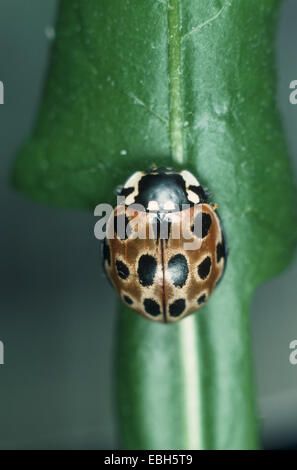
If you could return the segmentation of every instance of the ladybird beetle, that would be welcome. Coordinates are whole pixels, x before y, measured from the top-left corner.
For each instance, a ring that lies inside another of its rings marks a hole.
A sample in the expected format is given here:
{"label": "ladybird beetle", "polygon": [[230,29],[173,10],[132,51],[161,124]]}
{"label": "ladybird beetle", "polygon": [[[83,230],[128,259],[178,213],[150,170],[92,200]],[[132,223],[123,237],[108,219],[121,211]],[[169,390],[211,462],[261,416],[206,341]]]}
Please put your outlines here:
{"label": "ladybird beetle", "polygon": [[[194,175],[187,170],[179,171],[167,168],[154,168],[147,171],[136,171],[117,192],[122,198],[123,204],[117,205],[108,220],[106,236],[103,243],[104,268],[114,287],[125,304],[148,319],[159,322],[175,322],[196,311],[206,303],[224,271],[226,260],[225,240],[221,222],[216,212],[216,206],[207,202],[209,197]],[[121,223],[125,230],[119,234],[119,227]]]}

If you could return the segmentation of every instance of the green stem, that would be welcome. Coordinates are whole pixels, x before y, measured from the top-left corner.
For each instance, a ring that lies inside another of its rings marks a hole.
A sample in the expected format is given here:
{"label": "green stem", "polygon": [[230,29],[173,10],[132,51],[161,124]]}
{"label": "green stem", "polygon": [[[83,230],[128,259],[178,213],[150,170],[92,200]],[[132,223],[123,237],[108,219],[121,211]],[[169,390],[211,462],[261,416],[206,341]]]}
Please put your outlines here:
{"label": "green stem", "polygon": [[[184,430],[188,449],[199,449],[203,448],[202,416],[201,403],[202,403],[201,396],[202,385],[200,379],[201,375],[199,372],[200,365],[198,352],[198,338],[196,332],[196,325],[194,317],[190,317],[178,325],[179,331],[179,348],[181,360],[181,371],[183,376],[183,380]],[[185,163],[186,158],[184,146],[183,129],[182,75],[181,39],[180,20],[180,0],[171,0],[168,5],[168,32],[169,54],[169,134],[172,158],[175,163],[180,164]]]}
{"label": "green stem", "polygon": [[202,386],[201,379],[202,375],[200,370],[199,339],[197,332],[197,323],[195,320],[195,316],[191,316],[179,324],[179,336],[181,359],[181,370],[183,377],[184,393],[184,397],[183,401],[184,405],[185,433],[188,449],[201,449],[205,448],[205,443],[203,437],[203,433]]}

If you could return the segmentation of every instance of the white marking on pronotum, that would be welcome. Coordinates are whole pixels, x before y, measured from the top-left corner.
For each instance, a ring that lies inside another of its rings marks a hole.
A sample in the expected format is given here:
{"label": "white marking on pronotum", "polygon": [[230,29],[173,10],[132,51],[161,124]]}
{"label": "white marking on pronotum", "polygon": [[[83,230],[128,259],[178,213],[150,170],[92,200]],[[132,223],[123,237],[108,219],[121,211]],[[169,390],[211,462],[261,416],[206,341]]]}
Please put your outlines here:
{"label": "white marking on pronotum", "polygon": [[201,375],[200,370],[200,365],[198,355],[197,332],[195,318],[195,316],[190,316],[184,319],[179,323],[181,340],[182,369],[184,374],[184,383],[186,424],[187,440],[187,448],[191,450],[194,449],[203,449],[202,424],[202,399],[201,395],[202,387],[200,383],[200,379]]}
{"label": "white marking on pronotum", "polygon": [[167,201],[166,201],[164,205],[164,209],[169,211],[174,210],[172,211],[176,210],[176,206],[174,202],[169,200]]}
{"label": "white marking on pronotum", "polygon": [[3,365],[4,363],[4,344],[1,340],[0,342],[0,365]]}
{"label": "white marking on pronotum", "polygon": [[127,180],[124,185],[125,188],[133,187],[137,186],[144,173],[140,171],[136,171],[138,172],[134,172]]}
{"label": "white marking on pronotum", "polygon": [[194,192],[190,190],[187,191],[188,194],[188,198],[192,203],[197,204],[200,202],[200,199],[198,195]]}
{"label": "white marking on pronotum", "polygon": [[227,7],[231,6],[231,2],[227,0],[223,5],[219,11],[213,16],[207,20],[202,23],[201,23],[195,27],[193,27],[190,31],[186,33],[182,36],[182,40],[188,37],[194,33],[200,30],[204,27],[210,24],[214,21],[222,14],[226,7]]}
{"label": "white marking on pronotum", "polygon": [[158,211],[159,209],[159,205],[157,201],[153,200],[151,200],[150,202],[149,200],[148,206],[148,210],[151,211]]}
{"label": "white marking on pronotum", "polygon": [[0,81],[0,104],[4,104],[4,86],[2,81]]}
{"label": "white marking on pronotum", "polygon": [[135,200],[135,196],[139,193],[138,186],[141,179],[144,174],[143,172],[137,171],[131,175],[125,183],[124,188],[134,187],[132,188],[134,188],[133,192],[126,197],[125,204],[128,205],[132,204]]}
{"label": "white marking on pronotum", "polygon": [[194,175],[187,170],[184,170],[180,172],[181,176],[183,177],[185,181],[187,186],[193,185],[194,186],[198,186],[200,185],[198,181]]}

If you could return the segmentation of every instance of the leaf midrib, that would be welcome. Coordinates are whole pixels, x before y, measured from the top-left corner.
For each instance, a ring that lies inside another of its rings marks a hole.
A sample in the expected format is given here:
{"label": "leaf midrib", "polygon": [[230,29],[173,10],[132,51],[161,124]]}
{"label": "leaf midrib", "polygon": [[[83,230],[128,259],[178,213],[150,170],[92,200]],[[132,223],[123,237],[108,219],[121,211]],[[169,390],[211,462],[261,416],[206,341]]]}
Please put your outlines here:
{"label": "leaf midrib", "polygon": [[168,63],[169,85],[169,135],[171,150],[171,156],[174,162],[181,165],[185,162],[185,157],[183,135],[183,117],[182,94],[182,75],[181,52],[180,10],[180,0],[168,0],[168,50],[169,58]]}
{"label": "leaf midrib", "polygon": [[[183,386],[184,396],[181,398],[184,405],[184,426],[186,445],[187,449],[204,449],[202,414],[202,390],[200,364],[198,355],[199,345],[199,339],[194,314],[178,324],[180,342],[179,346],[180,352],[180,357],[183,373]],[[186,167],[186,155],[184,137],[183,114],[182,81],[182,63],[180,11],[180,0],[168,0],[168,56],[169,94],[169,136],[171,151],[171,156],[173,163]]]}

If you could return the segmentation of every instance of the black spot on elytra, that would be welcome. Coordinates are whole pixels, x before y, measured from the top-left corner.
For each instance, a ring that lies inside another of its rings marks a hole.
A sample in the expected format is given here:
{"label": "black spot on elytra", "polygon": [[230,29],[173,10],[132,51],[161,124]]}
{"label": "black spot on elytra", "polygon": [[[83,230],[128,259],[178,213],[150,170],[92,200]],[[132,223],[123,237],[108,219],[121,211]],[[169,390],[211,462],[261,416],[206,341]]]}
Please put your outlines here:
{"label": "black spot on elytra", "polygon": [[109,266],[111,261],[110,256],[110,249],[106,241],[106,239],[104,239],[103,248],[103,256],[105,262],[106,260]]}
{"label": "black spot on elytra", "polygon": [[138,273],[140,284],[145,287],[147,286],[151,286],[153,284],[154,278],[157,268],[157,262],[153,256],[149,255],[142,255],[139,260],[138,265]]}
{"label": "black spot on elytra", "polygon": [[123,240],[128,238],[130,235],[132,231],[130,225],[129,226],[129,221],[126,215],[127,214],[122,213],[117,216],[114,217],[114,233],[117,234],[118,238]]}
{"label": "black spot on elytra", "polygon": [[160,307],[158,303],[155,300],[147,298],[148,299],[144,299],[144,302],[143,302],[145,310],[147,313],[153,316],[158,316],[160,313]]}
{"label": "black spot on elytra", "polygon": [[125,279],[123,280],[127,279],[130,273],[128,266],[121,261],[120,260],[116,260],[116,266],[117,272],[120,278]]}
{"label": "black spot on elytra", "polygon": [[133,303],[133,301],[129,296],[125,295],[123,297],[125,302],[130,305],[134,304]]}
{"label": "black spot on elytra", "polygon": [[170,259],[168,263],[168,273],[173,284],[178,287],[183,287],[183,286],[186,282],[188,275],[189,270],[188,269],[188,264],[186,259],[184,255],[180,254],[177,254]]}
{"label": "black spot on elytra", "polygon": [[206,294],[202,294],[197,300],[197,301],[199,305],[203,304],[206,300]]}
{"label": "black spot on elytra", "polygon": [[198,273],[201,279],[206,279],[209,274],[211,266],[211,259],[208,255],[200,264],[198,267]]}
{"label": "black spot on elytra", "polygon": [[181,315],[185,309],[185,300],[181,298],[175,301],[169,306],[169,310],[170,316],[175,317],[177,317]]}
{"label": "black spot on elytra", "polygon": [[189,190],[193,191],[194,193],[198,195],[200,203],[206,202],[207,200],[207,195],[205,191],[204,190],[200,184],[200,186],[190,185],[189,188]]}
{"label": "black spot on elytra", "polygon": [[221,259],[221,258],[225,258],[225,246],[224,242],[222,243],[219,242],[217,245],[216,250],[217,258],[217,262],[219,263]]}
{"label": "black spot on elytra", "polygon": [[194,220],[194,224],[192,228],[192,230],[198,238],[205,238],[207,235],[210,229],[212,221],[210,214],[209,214],[205,212],[199,212],[196,216]]}

